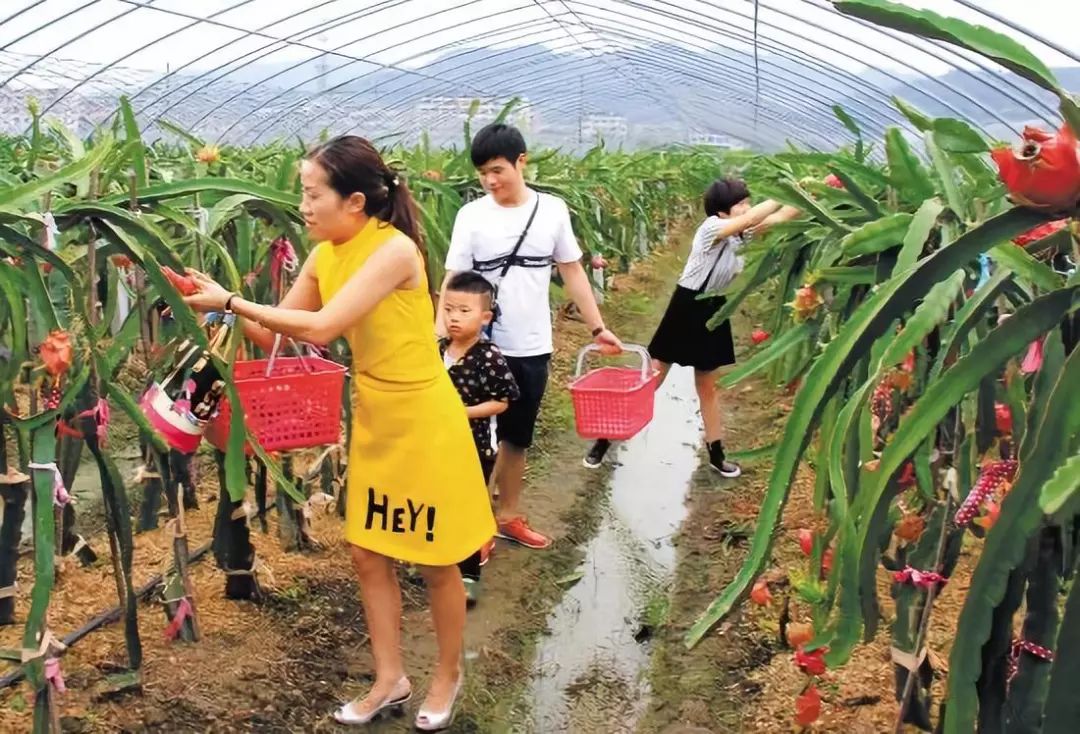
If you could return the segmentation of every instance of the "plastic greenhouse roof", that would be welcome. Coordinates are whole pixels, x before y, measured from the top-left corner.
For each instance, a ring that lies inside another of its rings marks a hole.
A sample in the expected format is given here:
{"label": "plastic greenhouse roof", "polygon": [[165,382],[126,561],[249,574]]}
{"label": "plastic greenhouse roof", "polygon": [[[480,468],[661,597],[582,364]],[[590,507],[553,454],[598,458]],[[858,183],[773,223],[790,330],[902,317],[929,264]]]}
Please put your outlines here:
{"label": "plastic greenhouse roof", "polygon": [[[19,133],[28,126],[27,98],[83,133],[110,119],[125,94],[152,137],[163,119],[206,139],[245,144],[283,137],[311,138],[323,130],[415,139],[424,133],[437,142],[460,142],[463,122],[475,98],[477,123],[493,115],[511,98],[521,98],[513,117],[534,138],[550,144],[606,142],[628,146],[688,142],[775,148],[788,142],[827,150],[853,137],[831,110],[838,103],[873,137],[889,124],[911,129],[890,101],[895,94],[932,114],[964,117],[991,136],[1006,139],[1023,123],[1054,124],[1058,118],[1054,98],[1017,76],[954,46],[903,35],[838,13],[827,0],[741,0],[315,0],[299,3],[265,0],[9,0],[0,7],[0,107],[5,131]],[[1055,69],[1066,88],[1080,89],[1080,4],[1072,0],[907,0],[910,4],[1007,32]]]}

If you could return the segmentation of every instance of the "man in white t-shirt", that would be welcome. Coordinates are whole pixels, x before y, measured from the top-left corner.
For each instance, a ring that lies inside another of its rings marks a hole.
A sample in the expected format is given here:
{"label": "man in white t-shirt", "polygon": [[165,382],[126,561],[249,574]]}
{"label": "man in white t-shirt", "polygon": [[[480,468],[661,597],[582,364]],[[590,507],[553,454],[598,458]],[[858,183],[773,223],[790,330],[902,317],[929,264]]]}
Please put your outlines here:
{"label": "man in white t-shirt", "polygon": [[[498,123],[483,128],[472,140],[471,157],[486,195],[463,206],[456,218],[446,262],[447,280],[457,271],[477,270],[496,285],[498,313],[491,337],[504,354],[521,391],[521,397],[497,418],[497,436],[500,446],[494,475],[499,491],[498,521],[499,536],[535,549],[547,548],[551,539],[531,529],[519,509],[527,449],[531,446],[535,425],[547,381],[552,346],[552,320],[549,293],[552,265],[558,268],[565,290],[578,307],[596,342],[609,354],[621,351],[621,342],[604,324],[581,260],[583,254],[574,235],[566,202],[557,197],[531,189],[525,184],[526,144],[517,128]],[[442,312],[438,309],[437,330],[443,333]]]}

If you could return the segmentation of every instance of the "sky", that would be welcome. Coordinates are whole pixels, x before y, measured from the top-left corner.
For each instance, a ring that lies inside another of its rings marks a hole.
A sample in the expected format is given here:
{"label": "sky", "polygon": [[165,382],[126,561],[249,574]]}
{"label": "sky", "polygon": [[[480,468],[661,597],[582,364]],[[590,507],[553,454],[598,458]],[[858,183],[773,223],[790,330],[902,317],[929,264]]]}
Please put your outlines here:
{"label": "sky", "polygon": [[[685,39],[686,49],[751,52],[754,23],[754,0],[306,0],[302,3],[286,0],[3,0],[0,4],[0,90],[54,85],[55,75],[43,83],[32,76],[48,67],[37,56],[87,63],[64,66],[68,88],[101,84],[100,65],[140,87],[168,72],[196,75],[219,67],[235,72],[209,75],[208,79],[253,84],[264,92],[283,79],[269,76],[277,70],[319,58],[300,75],[305,82],[324,69],[331,89],[371,70],[371,63],[414,72],[437,57],[476,45],[505,48],[534,42],[558,51],[600,56],[605,52]],[[971,67],[971,55],[951,47],[945,48],[842,16],[825,0],[759,0],[758,29],[763,55],[772,47],[784,48],[856,74],[875,69],[915,77],[919,74],[941,75],[956,67]],[[1002,16],[1080,57],[1080,1],[1066,0],[908,0],[908,4],[982,24],[1014,36],[1050,66],[1077,66],[1077,61],[1007,27],[969,6]],[[630,93],[650,83],[652,71],[645,62],[612,70]],[[482,83],[473,86],[464,73],[445,86],[467,96],[486,96]],[[491,79],[499,68],[468,72]],[[752,78],[752,68],[732,69],[732,73]],[[555,90],[555,94],[576,95],[578,90]]]}
{"label": "sky", "polygon": [[[681,35],[719,45],[736,46],[730,34],[750,37],[754,2],[745,0],[448,0],[307,0],[308,11],[297,14],[298,3],[275,0],[5,0],[1,7],[0,50],[157,70],[189,64],[192,69],[212,68],[284,38],[330,22],[338,27],[310,31],[292,44],[280,44],[267,60],[278,62],[302,60],[327,50],[384,63],[414,67],[433,58],[429,51],[483,37],[487,45],[520,43],[523,35],[558,48],[583,47],[596,54],[620,42],[607,33],[594,33],[579,13],[617,25],[623,21],[645,44],[650,22],[663,23],[665,35]],[[948,70],[948,66],[874,30],[859,26],[830,9],[826,0],[762,0],[758,28],[767,42],[791,46],[855,72],[862,62],[901,71],[911,66],[936,74]],[[974,0],[971,4],[1011,19],[1080,56],[1080,3],[1070,0]],[[1001,25],[953,0],[908,0],[910,4],[1001,29]],[[1051,65],[1072,65],[1076,63],[1032,40],[1024,39],[1025,44]],[[244,30],[260,29],[261,36],[245,36]]]}

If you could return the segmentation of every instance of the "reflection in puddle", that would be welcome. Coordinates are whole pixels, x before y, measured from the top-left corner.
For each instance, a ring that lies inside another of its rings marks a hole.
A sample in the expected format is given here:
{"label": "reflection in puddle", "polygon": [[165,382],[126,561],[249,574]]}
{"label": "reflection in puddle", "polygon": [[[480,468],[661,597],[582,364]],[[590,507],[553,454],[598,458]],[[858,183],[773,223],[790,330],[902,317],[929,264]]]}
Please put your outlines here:
{"label": "reflection in puddle", "polygon": [[550,634],[539,641],[534,677],[527,699],[530,710],[528,732],[583,731],[632,732],[649,699],[648,670],[650,648],[634,640],[647,607],[665,597],[675,564],[675,549],[671,540],[686,515],[685,495],[698,464],[699,423],[692,370],[674,368],[657,397],[654,419],[648,428],[625,445],[611,449],[617,465],[612,472],[610,494],[597,508],[602,520],[597,534],[586,547],[579,579],[548,618]]}

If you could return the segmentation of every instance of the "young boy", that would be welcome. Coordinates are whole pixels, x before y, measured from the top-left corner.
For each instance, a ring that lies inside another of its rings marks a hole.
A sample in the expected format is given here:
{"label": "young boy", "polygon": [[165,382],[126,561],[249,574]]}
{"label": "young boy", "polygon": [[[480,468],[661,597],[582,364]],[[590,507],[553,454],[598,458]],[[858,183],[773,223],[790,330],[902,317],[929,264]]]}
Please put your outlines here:
{"label": "young boy", "polygon": [[[519,398],[518,386],[503,355],[493,343],[482,337],[481,332],[493,319],[493,286],[478,273],[466,271],[454,275],[447,283],[444,296],[440,302],[440,311],[448,336],[439,340],[439,348],[451,380],[465,404],[485,480],[489,482],[494,468],[497,452],[491,436],[491,418],[507,411],[510,402]],[[476,603],[479,593],[480,567],[485,564],[494,543],[494,538],[459,566],[466,586],[466,597],[470,606]]]}
{"label": "young boy", "polygon": [[[476,271],[498,287],[499,316],[494,325],[492,340],[503,351],[522,395],[496,420],[499,448],[495,479],[499,493],[497,518],[499,536],[536,550],[550,546],[550,539],[531,528],[519,510],[526,460],[547,381],[552,345],[552,324],[549,289],[553,264],[558,269],[566,292],[579,309],[596,342],[607,354],[621,351],[621,341],[605,327],[594,297],[592,285],[581,264],[582,252],[574,236],[567,204],[558,197],[531,189],[525,183],[526,145],[521,133],[513,127],[498,122],[481,129],[472,141],[470,155],[486,195],[463,206],[457,214],[445,263],[449,279],[462,272]],[[438,333],[446,334],[440,311]]]}

